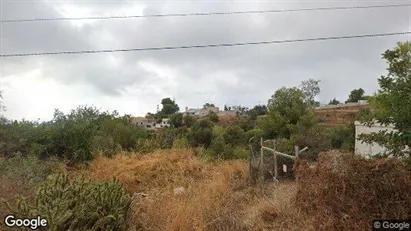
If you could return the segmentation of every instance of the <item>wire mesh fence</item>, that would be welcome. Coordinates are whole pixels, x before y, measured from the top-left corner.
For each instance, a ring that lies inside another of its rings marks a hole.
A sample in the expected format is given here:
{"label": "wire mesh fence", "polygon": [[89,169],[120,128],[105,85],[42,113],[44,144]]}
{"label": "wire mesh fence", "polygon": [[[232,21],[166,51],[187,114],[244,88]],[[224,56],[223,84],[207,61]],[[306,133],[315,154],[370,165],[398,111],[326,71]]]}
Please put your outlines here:
{"label": "wire mesh fence", "polygon": [[277,181],[284,178],[293,178],[293,168],[294,160],[298,155],[300,153],[306,150],[306,148],[300,151],[296,145],[294,155],[282,153],[276,150],[276,140],[267,140],[263,141],[261,137],[258,143],[252,138],[250,141],[249,171],[250,175],[250,179],[255,183],[263,184],[267,180],[273,181]]}

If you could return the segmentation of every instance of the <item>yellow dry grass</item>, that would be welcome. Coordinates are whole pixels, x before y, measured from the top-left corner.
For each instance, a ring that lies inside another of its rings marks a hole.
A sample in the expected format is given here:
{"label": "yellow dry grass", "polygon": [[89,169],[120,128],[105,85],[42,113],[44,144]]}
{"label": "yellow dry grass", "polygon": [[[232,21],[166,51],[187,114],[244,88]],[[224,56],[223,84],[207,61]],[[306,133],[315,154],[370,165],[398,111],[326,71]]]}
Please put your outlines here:
{"label": "yellow dry grass", "polygon": [[[293,201],[296,189],[294,183],[285,183],[276,188],[268,186],[265,193],[253,186],[247,185],[247,163],[243,161],[226,161],[214,163],[203,162],[189,150],[160,151],[147,155],[118,155],[113,158],[98,158],[85,170],[86,174],[94,178],[106,180],[116,177],[134,196],[132,207],[132,214],[129,223],[132,230],[163,230],[167,231],[180,230],[286,230],[301,227],[303,223],[295,209]],[[174,195],[174,188],[184,187],[185,191],[184,195]],[[143,197],[140,193],[147,195]]]}

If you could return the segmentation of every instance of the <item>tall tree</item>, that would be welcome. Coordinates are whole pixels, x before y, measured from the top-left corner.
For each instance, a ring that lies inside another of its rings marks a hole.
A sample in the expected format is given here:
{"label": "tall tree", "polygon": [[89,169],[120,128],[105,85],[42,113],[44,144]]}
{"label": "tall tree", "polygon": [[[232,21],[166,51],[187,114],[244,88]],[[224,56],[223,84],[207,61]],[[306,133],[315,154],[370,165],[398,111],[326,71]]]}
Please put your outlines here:
{"label": "tall tree", "polygon": [[179,107],[174,100],[173,100],[169,98],[165,98],[161,100],[162,108],[160,112],[161,112],[162,116],[168,117],[169,116],[179,111]]}
{"label": "tall tree", "polygon": [[344,102],[347,103],[351,103],[358,102],[360,100],[365,100],[366,98],[366,96],[364,96],[365,91],[361,88],[357,89],[352,90],[347,101]]}
{"label": "tall tree", "polygon": [[301,91],[302,91],[305,98],[305,102],[309,103],[311,105],[315,105],[315,97],[320,93],[320,89],[319,84],[320,80],[309,79],[309,80],[301,82],[300,87]]}
{"label": "tall tree", "polygon": [[340,100],[339,102],[335,97],[333,100],[330,100],[329,105],[336,105],[340,104]]}
{"label": "tall tree", "polygon": [[248,117],[249,115],[251,119],[255,120],[258,116],[265,115],[266,115],[268,111],[266,106],[264,105],[256,105],[255,107],[248,111]]}
{"label": "tall tree", "polygon": [[313,108],[306,103],[304,94],[301,89],[295,88],[287,88],[283,87],[275,92],[275,93],[268,102],[268,115],[266,124],[269,124],[273,130],[270,136],[277,136],[281,138],[285,138],[289,139],[299,124],[303,124],[305,126],[310,126],[312,122],[313,118]]}
{"label": "tall tree", "polygon": [[[382,131],[366,135],[364,134],[360,136],[360,140],[367,142],[375,142],[386,147],[396,155],[407,155],[403,151],[407,146],[411,148],[411,60],[411,41],[398,43],[395,48],[384,52],[382,56],[386,61],[388,65],[388,74],[378,79],[378,82],[381,89],[372,97],[370,97],[370,103],[373,109],[373,119],[369,118],[363,121],[370,125],[375,121],[384,125],[393,125],[397,131],[392,132]],[[410,156],[409,151],[407,156]]]}

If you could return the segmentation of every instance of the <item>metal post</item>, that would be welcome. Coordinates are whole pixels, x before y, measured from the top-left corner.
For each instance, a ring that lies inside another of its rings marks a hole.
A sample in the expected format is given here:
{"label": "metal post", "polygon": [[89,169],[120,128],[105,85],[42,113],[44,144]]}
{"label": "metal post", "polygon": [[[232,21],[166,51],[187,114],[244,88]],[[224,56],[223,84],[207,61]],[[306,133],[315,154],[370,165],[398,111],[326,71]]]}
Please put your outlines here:
{"label": "metal post", "polygon": [[298,158],[299,152],[299,147],[297,146],[295,146],[295,154],[296,158]]}
{"label": "metal post", "polygon": [[261,187],[264,183],[264,175],[263,166],[264,168],[263,163],[264,165],[263,158],[264,160],[263,153],[263,139],[261,136],[260,145],[261,143],[260,158],[260,185]]}
{"label": "metal post", "polygon": [[[274,176],[276,181],[278,178],[278,168],[277,159],[277,155],[275,151],[274,154]],[[276,140],[273,140],[273,148],[276,152]]]}

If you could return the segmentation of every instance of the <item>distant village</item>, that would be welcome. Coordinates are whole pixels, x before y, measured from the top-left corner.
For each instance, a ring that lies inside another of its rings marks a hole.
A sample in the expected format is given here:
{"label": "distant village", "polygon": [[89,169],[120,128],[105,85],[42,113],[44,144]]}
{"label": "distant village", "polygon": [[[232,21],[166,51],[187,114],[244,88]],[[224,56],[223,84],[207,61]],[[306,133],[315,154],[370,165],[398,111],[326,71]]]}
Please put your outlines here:
{"label": "distant village", "polygon": [[[344,103],[333,105],[323,105],[316,107],[317,116],[319,116],[320,122],[328,124],[345,124],[347,121],[346,114],[350,114],[357,111],[362,108],[366,108],[368,104],[366,100],[359,100],[358,102],[350,103]],[[186,107],[183,113],[183,116],[191,116],[197,118],[202,118],[208,116],[212,112],[216,113],[220,117],[235,117],[239,115],[240,110],[225,107],[224,110],[220,110],[220,108],[215,106],[205,106],[202,108],[190,108]],[[144,117],[132,117],[132,120],[135,125],[144,128],[148,130],[155,130],[170,127],[169,118],[163,118],[161,122],[156,120],[156,119]]]}
{"label": "distant village", "polygon": [[[206,106],[202,108],[190,108],[186,107],[184,113],[183,111],[183,116],[190,116],[198,118],[202,118],[207,116],[208,115],[212,112],[216,113],[219,117],[225,116],[229,116],[233,117],[237,116],[239,111],[235,109],[228,108],[224,108],[227,109],[222,111],[219,107],[211,106]],[[142,127],[148,130],[155,130],[171,126],[169,123],[169,118],[163,118],[160,123],[157,120],[149,118],[143,117],[133,117],[132,119],[133,123],[137,126]]]}

